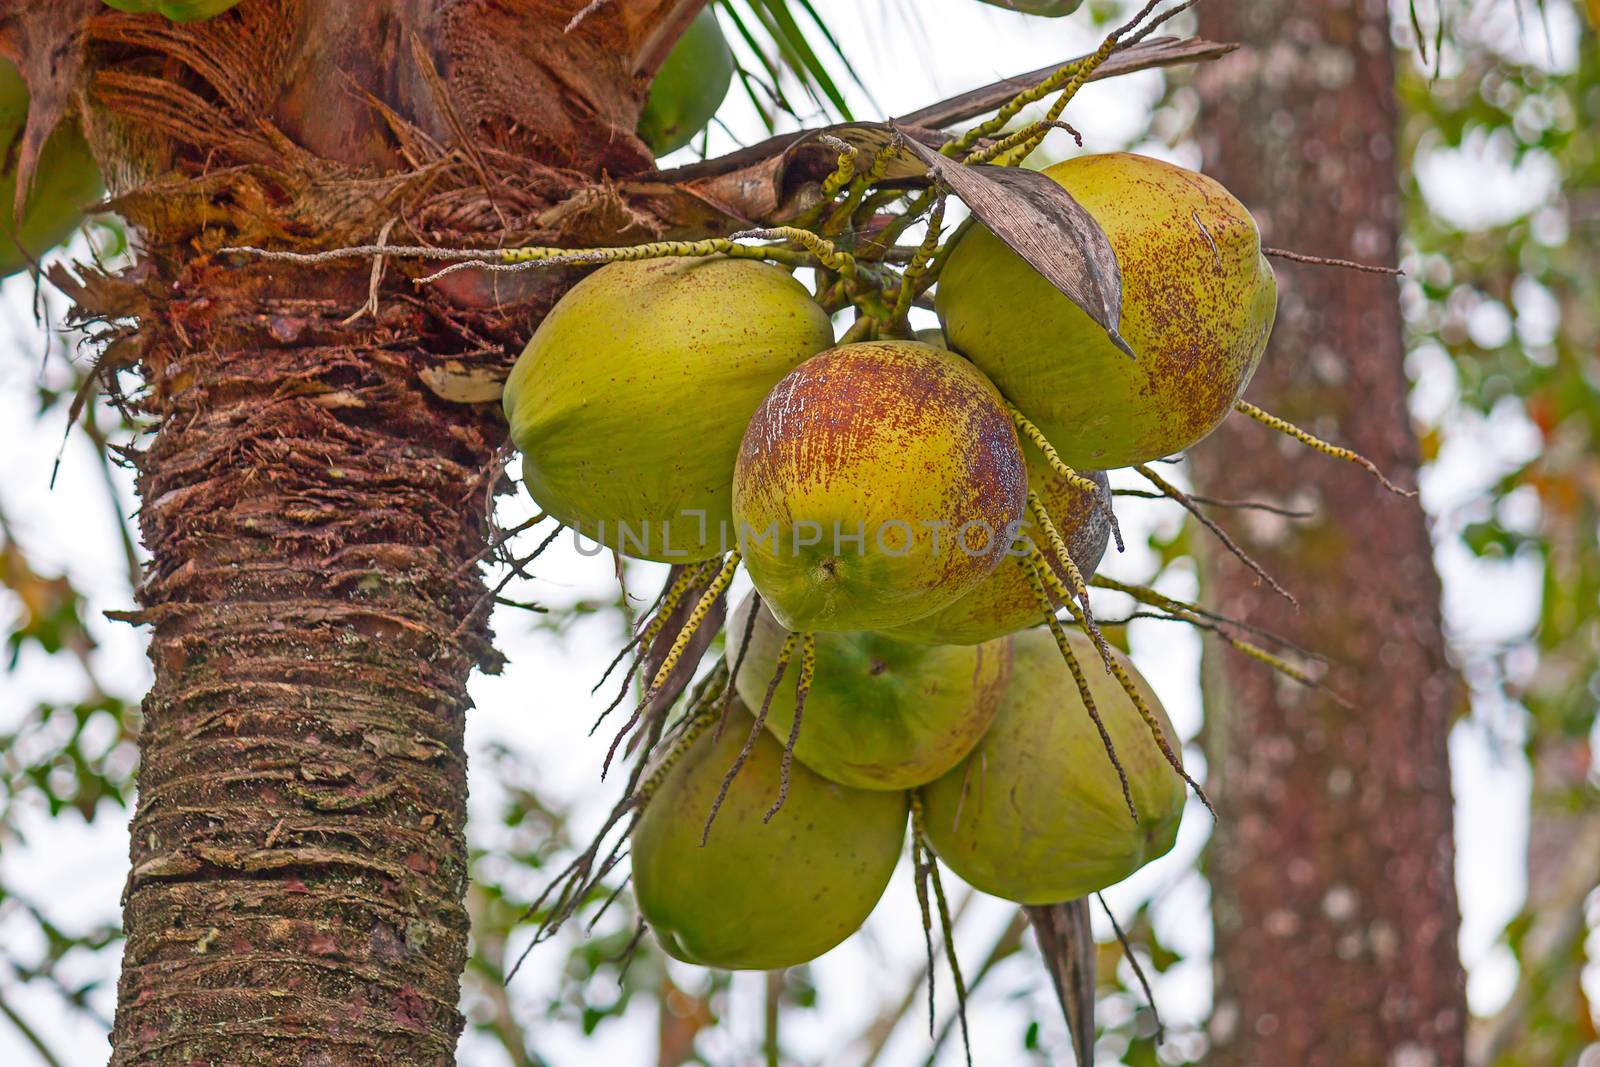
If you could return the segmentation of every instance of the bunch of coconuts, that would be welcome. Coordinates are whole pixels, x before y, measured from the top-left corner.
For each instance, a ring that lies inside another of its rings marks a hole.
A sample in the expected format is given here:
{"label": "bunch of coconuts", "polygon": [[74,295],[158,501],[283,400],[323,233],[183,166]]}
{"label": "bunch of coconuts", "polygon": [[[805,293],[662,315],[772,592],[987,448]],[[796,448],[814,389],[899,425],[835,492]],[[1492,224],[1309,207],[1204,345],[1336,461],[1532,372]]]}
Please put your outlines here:
{"label": "bunch of coconuts", "polygon": [[969,227],[949,252],[935,290],[943,346],[905,338],[835,345],[829,316],[788,269],[752,259],[717,256],[610,263],[586,277],[559,302],[532,337],[508,381],[503,402],[528,489],[541,510],[621,555],[682,565],[704,592],[674,651],[743,562],[754,590],[727,621],[727,698],[720,719],[678,732],[632,828],[632,881],[640,910],[669,954],[724,969],[778,968],[811,960],[849,936],[874,908],[901,853],[912,808],[922,843],[976,889],[1035,905],[1081,897],[1117,882],[1172,847],[1184,805],[1184,782],[1161,750],[1174,734],[1152,691],[1120,654],[1062,627],[1055,614],[1099,564],[1112,527],[1105,469],[1148,462],[1186,449],[1210,433],[1238,401],[1263,352],[1276,310],[1276,285],[1250,214],[1213,179],[1146,156],[1114,154],[1077,157],[1045,170],[1101,224],[1121,265],[1126,356],[1087,315],[980,224]]}

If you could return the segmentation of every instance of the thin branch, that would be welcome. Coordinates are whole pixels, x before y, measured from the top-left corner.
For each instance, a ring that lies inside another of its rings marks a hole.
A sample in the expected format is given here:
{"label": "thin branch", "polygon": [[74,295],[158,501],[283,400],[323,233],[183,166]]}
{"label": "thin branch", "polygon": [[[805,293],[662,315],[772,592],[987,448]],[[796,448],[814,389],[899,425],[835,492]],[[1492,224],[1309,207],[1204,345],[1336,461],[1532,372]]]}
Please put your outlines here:
{"label": "thin branch", "polygon": [[1316,256],[1272,247],[1262,247],[1261,252],[1268,256],[1306,264],[1329,266],[1364,272],[1396,276],[1404,276],[1404,271],[1398,268],[1372,264],[1366,264],[1338,258]]}

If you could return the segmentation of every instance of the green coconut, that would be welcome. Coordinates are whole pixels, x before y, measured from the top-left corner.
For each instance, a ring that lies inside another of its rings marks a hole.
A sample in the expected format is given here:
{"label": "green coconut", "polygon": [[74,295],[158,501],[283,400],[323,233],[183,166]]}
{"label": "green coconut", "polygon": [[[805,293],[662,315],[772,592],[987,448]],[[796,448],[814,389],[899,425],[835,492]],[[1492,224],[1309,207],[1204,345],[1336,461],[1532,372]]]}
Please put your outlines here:
{"label": "green coconut", "polygon": [[[824,778],[861,789],[905,789],[927,783],[945,773],[968,753],[992,722],[1010,677],[1011,659],[1009,638],[976,645],[939,647],[912,644],[871,632],[820,634],[816,639],[814,677],[805,702],[793,756]],[[749,707],[760,708],[773,677],[781,649],[789,634],[763,606],[756,617],[746,654],[735,682],[739,696]],[[797,664],[791,661],[773,694],[766,723],[776,739],[786,742],[795,718]],[[728,623],[729,646],[739,647],[749,623],[754,597],[749,597]]]}
{"label": "green coconut", "polygon": [[784,375],[832,342],[830,318],[791,274],[775,266],[748,260],[713,257],[664,259],[606,265],[579,283],[546,316],[517,362],[505,387],[504,406],[514,444],[522,451],[524,482],[539,506],[578,532],[628,556],[677,563],[706,559],[734,547],[730,487],[742,433],[763,398]]}
{"label": "green coconut", "polygon": [[632,883],[640,911],[669,955],[686,962],[731,970],[774,969],[802,964],[832,949],[860,927],[881,897],[901,853],[908,807],[905,793],[855,790],[827,780],[800,765],[792,766],[786,801],[769,823],[764,821],[779,789],[783,746],[763,732],[733,783],[702,848],[702,834],[710,808],[752,725],[750,714],[737,706],[719,740],[709,731],[692,744],[649,800],[632,836]]}
{"label": "green coconut", "polygon": [[[902,640],[936,644],[978,645],[1043,623],[1043,614],[1026,570],[1014,560],[1009,560],[968,594],[942,610],[893,629],[889,634]],[[1097,494],[1077,487],[1067,478],[1054,472],[1038,453],[1025,447],[1030,488],[1037,491],[1053,524],[1082,576],[1092,576],[1102,560],[1110,537],[1109,509],[1112,499],[1105,474],[1096,470],[1079,472],[1098,486]],[[1071,587],[1065,566],[1056,559],[1044,535],[1030,517],[1024,519],[1022,535],[1041,550],[1064,586]]]}
{"label": "green coconut", "polygon": [[1075,158],[1043,170],[1073,195],[1104,229],[1120,263],[1123,289],[1121,332],[1138,357],[1131,359],[1112,344],[1101,327],[984,227],[975,226],[956,244],[941,275],[935,303],[950,345],[973,360],[1045,435],[1068,465],[1083,469],[1106,469],[1143,463],[1187,449],[1215,429],[1243,393],[1264,351],[1276,311],[1276,283],[1250,213],[1214,179],[1149,157],[1119,153]]}
{"label": "green coconut", "polygon": [[173,21],[182,22],[201,21],[222,13],[237,5],[240,0],[104,0],[106,5],[118,10],[133,13],[158,13]]}
{"label": "green coconut", "polygon": [[13,64],[0,59],[0,157],[8,164],[0,175],[0,278],[27,269],[45,252],[68,239],[84,219],[84,207],[99,200],[103,192],[99,171],[76,122],[64,122],[47,139],[38,159],[20,227],[14,215],[18,155],[26,122],[29,96],[21,74]]}
{"label": "green coconut", "polygon": [[[1139,822],[1131,820],[1118,778],[1050,632],[1035,629],[1014,637],[1013,678],[994,723],[965,761],[923,790],[926,834],[937,855],[970,885],[993,895],[1023,904],[1045,904],[1080,898],[1117,883],[1173,847],[1185,802],[1185,783],[1166,762],[1139,713],[1113,677],[1098,666],[1099,653],[1087,638],[1069,635],[1099,713],[1127,775]],[[1113,650],[1174,745],[1176,734],[1150,687],[1121,653]]]}
{"label": "green coconut", "polygon": [[1008,410],[991,383],[967,361],[949,352],[915,341],[897,340],[841,345],[807,361],[777,384],[749,422],[734,475],[734,518],[750,577],[779,623],[794,631],[841,632],[888,629],[931,613],[957,600],[993,573],[1005,558],[1026,504],[1025,465]]}
{"label": "green coconut", "polygon": [[707,7],[698,14],[670,52],[653,80],[637,127],[639,135],[658,157],[688,145],[708,124],[720,106],[730,86],[735,67],[734,57],[712,8]]}

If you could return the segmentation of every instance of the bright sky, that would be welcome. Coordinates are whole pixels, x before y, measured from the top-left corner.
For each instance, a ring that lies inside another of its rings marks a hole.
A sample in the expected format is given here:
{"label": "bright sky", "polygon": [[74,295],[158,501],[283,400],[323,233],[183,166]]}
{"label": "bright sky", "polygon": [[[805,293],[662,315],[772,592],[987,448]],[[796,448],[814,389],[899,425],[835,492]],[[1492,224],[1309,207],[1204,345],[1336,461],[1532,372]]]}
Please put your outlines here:
{"label": "bright sky", "polygon": [[[67,440],[56,489],[46,488],[63,429],[61,413],[36,423],[33,390],[38,379],[60,380],[60,365],[43,362],[45,341],[31,319],[29,283],[14,278],[4,286],[0,327],[12,340],[0,362],[0,425],[10,426],[0,504],[37,563],[65,568],[91,595],[99,668],[131,692],[148,676],[140,634],[100,619],[99,612],[128,606],[118,579],[119,555],[98,470],[82,436]],[[1090,50],[1099,42],[1082,16],[1056,21],[1027,18],[965,0],[817,0],[817,7],[857,59],[872,98],[850,91],[858,117],[894,115],[993,80]],[[561,640],[530,632],[524,616],[502,612],[495,627],[511,665],[500,678],[476,678],[468,736],[473,752],[494,741],[515,747],[542,793],[576,803],[583,825],[595,824],[615,796],[596,780],[605,742],[585,735],[601,704],[587,692],[617,644],[614,620],[580,620]],[[1480,720],[1461,725],[1452,740],[1458,811],[1458,870],[1464,915],[1462,943],[1475,1010],[1490,1011],[1508,994],[1516,970],[1494,938],[1521,902],[1528,777],[1517,743],[1516,715],[1480,707]],[[923,948],[909,873],[902,869],[866,931],[814,965],[820,1006],[794,1016],[785,1040],[804,1062],[854,1062],[840,1053],[882,1007],[898,999],[920,970]],[[72,817],[24,819],[26,842],[0,841],[4,882],[30,891],[69,930],[115,919],[126,863],[125,821],[108,808],[91,828]],[[1157,998],[1170,1026],[1202,1020],[1210,998],[1208,892],[1191,865],[1209,830],[1203,811],[1191,810],[1175,851],[1106,895],[1121,917],[1153,894],[1158,934],[1192,959],[1159,980]],[[1463,642],[1493,642],[1521,632],[1537,607],[1537,567],[1481,564],[1450,545],[1438,551],[1452,635]],[[1487,427],[1451,418],[1473,432],[1445,453],[1424,482],[1424,502],[1444,530],[1461,520],[1455,511],[1531,446],[1524,422],[1510,412]],[[1422,174],[1429,199],[1464,219],[1549,193],[1549,176],[1514,172],[1487,152],[1431,161]],[[1186,628],[1135,623],[1134,655],[1186,739],[1199,729],[1198,642]],[[1087,87],[1068,115],[1094,151],[1124,146],[1137,134],[1162,85],[1158,74],[1143,74]],[[641,1002],[623,1024],[605,1027],[598,1042],[542,1024],[540,1048],[557,1065],[650,1062],[655,1040],[654,1012]],[[1014,959],[997,970],[973,1003],[975,1050],[990,1052],[980,1062],[1019,1062],[1023,1011],[1011,995],[1037,980]],[[0,988],[75,1065],[105,1062],[104,1034],[82,1017],[63,1014],[50,994],[26,991],[1,971]],[[553,606],[606,592],[610,579],[609,560],[579,557],[565,536],[538,564],[538,599]],[[11,728],[42,697],[74,698],[72,675],[32,652],[0,698],[0,732]],[[734,978],[727,1039],[703,1049],[715,1063],[732,1063],[759,1048],[762,978],[742,974]],[[1010,906],[978,898],[959,926],[957,947],[969,962],[982,956],[1009,918]],[[1168,508],[1122,499],[1130,553],[1107,564],[1111,573],[1137,577],[1147,572],[1139,529],[1175,519]],[[1452,389],[1442,354],[1423,351],[1412,356],[1419,412],[1454,412]],[[554,987],[564,952],[553,945],[536,954],[510,993],[521,1004]],[[921,1064],[928,1046],[918,1007],[895,1035],[880,1064]],[[761,137],[755,115],[736,86],[721,117],[747,142]],[[480,773],[471,781],[476,833],[489,833],[497,799],[493,782]],[[35,1054],[0,1020],[0,1064],[33,1064]],[[462,1062],[488,1067],[506,1062],[496,1047],[469,1037]],[[21,925],[0,908],[0,936],[11,951],[29,954]],[[114,975],[85,969],[82,977],[108,980],[93,1001],[109,1019]],[[657,568],[644,564],[629,574],[632,589],[654,588]],[[1567,9],[1553,4],[1553,38],[1570,29]],[[1146,145],[1144,150],[1194,164],[1193,153]],[[691,989],[700,981],[693,968],[674,967],[675,980]],[[1192,582],[1178,574],[1167,592],[1192,596]],[[520,498],[507,504],[509,525],[529,510]],[[1059,1050],[1065,1035],[1057,1023],[1042,1039]],[[727,134],[714,132],[713,153],[734,146]],[[947,983],[938,990],[941,1014],[954,1000]],[[131,512],[132,489],[124,477],[120,504]],[[1472,609],[1486,602],[1499,606],[1492,617]],[[1192,770],[1204,762],[1192,748],[1185,753]]]}

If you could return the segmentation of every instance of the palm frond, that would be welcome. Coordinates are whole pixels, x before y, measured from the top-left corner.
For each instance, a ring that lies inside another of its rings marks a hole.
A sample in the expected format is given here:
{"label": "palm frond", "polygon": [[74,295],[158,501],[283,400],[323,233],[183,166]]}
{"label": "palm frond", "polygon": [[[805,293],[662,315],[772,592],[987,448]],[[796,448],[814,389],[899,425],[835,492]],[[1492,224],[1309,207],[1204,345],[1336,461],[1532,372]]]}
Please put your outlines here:
{"label": "palm frond", "polygon": [[755,72],[741,71],[741,79],[770,130],[775,129],[779,111],[799,117],[783,90],[785,81],[798,88],[830,121],[849,121],[854,117],[840,85],[842,81],[872,98],[839,40],[811,0],[717,0],[717,7],[757,59],[770,81],[756,82],[770,92],[776,105],[760,103],[751,81]]}

